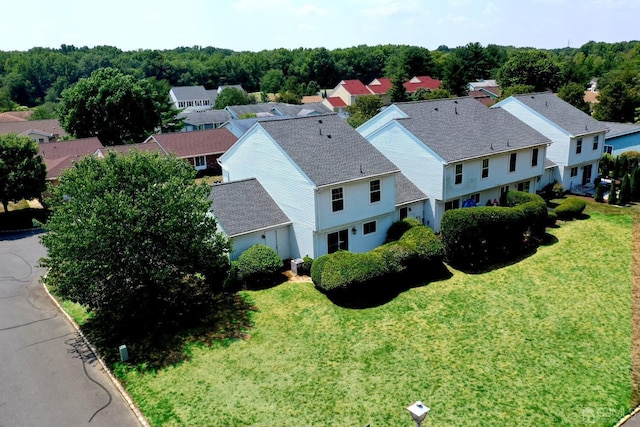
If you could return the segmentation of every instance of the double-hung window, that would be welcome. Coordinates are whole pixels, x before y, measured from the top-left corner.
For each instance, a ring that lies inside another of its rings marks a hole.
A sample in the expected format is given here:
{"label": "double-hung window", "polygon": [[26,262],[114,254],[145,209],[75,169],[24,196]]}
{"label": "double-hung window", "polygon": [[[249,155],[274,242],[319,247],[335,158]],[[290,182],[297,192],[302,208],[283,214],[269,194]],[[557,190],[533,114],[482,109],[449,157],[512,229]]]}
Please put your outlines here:
{"label": "double-hung window", "polygon": [[512,153],[510,154],[509,167],[509,172],[513,172],[516,171],[517,155],[517,153]]}
{"label": "double-hung window", "polygon": [[372,180],[374,181],[370,181],[370,203],[380,202],[381,198],[381,191],[380,180]]}
{"label": "double-hung window", "polygon": [[594,151],[598,150],[599,142],[599,135],[595,135],[593,139],[593,149]]}
{"label": "double-hung window", "polygon": [[576,142],[576,154],[581,154],[582,150],[582,144],[583,142],[582,138],[579,138]]}
{"label": "double-hung window", "polygon": [[455,165],[455,184],[457,185],[462,183],[463,173],[463,166],[462,164],[459,164]]}
{"label": "double-hung window", "polygon": [[489,159],[483,159],[482,162],[482,168],[481,177],[483,178],[487,178],[489,175]]}
{"label": "double-hung window", "polygon": [[537,148],[533,148],[532,153],[532,160],[531,165],[532,167],[536,167],[538,165],[538,161],[539,149]]}
{"label": "double-hung window", "polygon": [[332,212],[336,212],[341,211],[344,209],[344,205],[343,188],[339,187],[341,188],[336,188],[332,189]]}

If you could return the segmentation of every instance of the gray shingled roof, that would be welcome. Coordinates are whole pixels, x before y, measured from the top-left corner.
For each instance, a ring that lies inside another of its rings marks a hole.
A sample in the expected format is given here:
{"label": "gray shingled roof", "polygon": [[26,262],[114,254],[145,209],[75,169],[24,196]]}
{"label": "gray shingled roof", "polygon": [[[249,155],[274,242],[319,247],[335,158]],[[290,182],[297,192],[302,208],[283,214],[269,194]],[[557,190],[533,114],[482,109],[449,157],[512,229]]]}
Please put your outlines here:
{"label": "gray shingled roof", "polygon": [[211,209],[219,224],[228,236],[231,237],[251,232],[291,223],[289,219],[256,179],[249,179],[213,185],[209,197],[212,203]]}
{"label": "gray shingled roof", "polygon": [[223,123],[229,120],[231,117],[228,111],[224,110],[206,110],[208,111],[194,112],[183,112],[177,115],[178,118],[185,118],[185,123],[197,126],[205,124],[219,123]]}
{"label": "gray shingled roof", "polygon": [[605,135],[605,139],[613,138],[621,136],[640,132],[640,127],[639,125],[627,123],[609,122],[602,121],[602,123],[609,128],[609,132]]}
{"label": "gray shingled roof", "polygon": [[175,86],[177,87],[172,87],[171,91],[172,91],[177,100],[187,100],[202,99],[206,99],[211,98],[203,86]]}
{"label": "gray shingled roof", "polygon": [[422,200],[428,199],[428,196],[426,195],[402,173],[397,173],[395,177],[396,201],[396,205],[400,205]]}
{"label": "gray shingled roof", "polygon": [[400,103],[394,105],[410,117],[397,120],[398,122],[448,163],[500,153],[550,143],[549,139],[502,109],[490,109],[471,97]]}
{"label": "gray shingled roof", "polygon": [[513,97],[536,112],[567,131],[573,136],[577,136],[601,131],[605,131],[609,128],[605,124],[594,119],[589,115],[574,107],[570,104],[562,100],[550,92],[549,92],[522,95],[514,95]]}
{"label": "gray shingled roof", "polygon": [[292,160],[311,180],[318,187],[395,172],[398,168],[341,118],[335,114],[328,115],[258,122],[258,126],[262,127],[275,141]]}
{"label": "gray shingled roof", "polygon": [[305,116],[323,114],[331,113],[332,111],[323,104],[321,103],[312,103],[299,105],[295,105],[283,103],[275,103],[275,107],[282,115],[299,116]]}

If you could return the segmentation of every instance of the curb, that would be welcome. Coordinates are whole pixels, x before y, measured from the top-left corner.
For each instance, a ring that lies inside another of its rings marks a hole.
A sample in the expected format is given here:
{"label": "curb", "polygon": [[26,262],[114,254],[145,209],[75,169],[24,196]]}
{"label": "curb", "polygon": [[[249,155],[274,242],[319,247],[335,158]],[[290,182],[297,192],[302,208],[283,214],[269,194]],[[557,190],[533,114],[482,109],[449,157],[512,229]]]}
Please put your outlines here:
{"label": "curb", "polygon": [[640,406],[636,406],[629,414],[624,417],[616,424],[615,423],[615,427],[621,427],[628,421],[640,412]]}
{"label": "curb", "polygon": [[[72,325],[97,359],[102,368],[106,373],[138,420],[141,426],[146,427],[150,427],[150,425],[146,418],[139,409],[132,398],[119,381],[113,374],[99,355],[96,350],[82,332],[79,326],[63,308],[56,298],[51,294],[43,280],[41,284],[46,293],[49,297]],[[47,274],[46,272],[42,279],[46,279]]]}

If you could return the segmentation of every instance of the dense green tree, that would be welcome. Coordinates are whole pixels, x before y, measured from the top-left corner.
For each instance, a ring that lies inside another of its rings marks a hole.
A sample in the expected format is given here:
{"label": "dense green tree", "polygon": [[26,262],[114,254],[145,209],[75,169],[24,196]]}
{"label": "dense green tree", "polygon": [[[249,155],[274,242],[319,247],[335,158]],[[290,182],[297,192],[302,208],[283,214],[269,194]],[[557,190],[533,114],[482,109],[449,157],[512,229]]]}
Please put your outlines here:
{"label": "dense green tree", "polygon": [[625,173],[622,179],[618,200],[618,205],[625,206],[630,203],[631,199],[631,191],[629,175]]}
{"label": "dense green tree", "polygon": [[515,85],[501,90],[501,94],[500,99],[505,99],[513,95],[524,94],[531,93],[535,91],[534,87],[530,85]]}
{"label": "dense green tree", "polygon": [[630,185],[631,199],[635,201],[640,200],[640,166],[636,166],[633,170],[630,180]]}
{"label": "dense green tree", "polygon": [[611,205],[615,205],[618,203],[617,192],[616,184],[615,180],[612,180],[608,199],[608,204]]}
{"label": "dense green tree", "polygon": [[415,101],[424,100],[438,99],[453,98],[456,96],[446,89],[427,90],[423,88],[420,88],[410,96],[411,100]]}
{"label": "dense green tree", "polygon": [[14,110],[18,105],[10,98],[8,90],[4,87],[0,87],[0,112],[4,112]]}
{"label": "dense green tree", "polygon": [[105,145],[115,145],[130,142],[140,143],[160,126],[161,117],[151,85],[142,81],[138,81],[133,77],[113,68],[95,70],[90,77],[81,79],[74,85],[62,93],[59,109],[59,119],[62,126],[67,132],[79,138],[96,137]]}
{"label": "dense green tree", "polygon": [[227,87],[222,90],[218,95],[215,101],[215,109],[223,109],[228,106],[254,104],[256,101],[254,97],[248,94],[237,88],[233,87]]}
{"label": "dense green tree", "polygon": [[48,102],[36,107],[32,109],[32,114],[29,115],[28,120],[32,121],[35,120],[44,120],[53,119],[57,118],[57,104]]}
{"label": "dense green tree", "polygon": [[204,184],[195,184],[195,170],[185,161],[175,157],[134,151],[127,155],[109,152],[104,159],[88,156],[63,173],[58,186],[52,188],[49,202],[54,213],[46,225],[47,233],[41,238],[48,254],[41,264],[49,269],[47,281],[61,297],[86,305],[100,321],[101,327],[111,330],[121,339],[134,338],[156,332],[174,331],[185,324],[192,326],[200,320],[202,304],[211,303],[205,297],[220,287],[228,268],[227,253],[230,247],[227,239],[217,232],[215,219],[210,215],[209,188]]}
{"label": "dense green tree", "polygon": [[549,90],[556,91],[561,83],[561,71],[555,60],[550,52],[539,50],[530,49],[526,50],[514,51],[499,71],[498,75],[498,79],[502,87],[505,88],[516,85],[528,85],[533,86],[535,91],[542,91]]}
{"label": "dense green tree", "polygon": [[298,105],[296,104],[301,104],[301,96],[296,93],[289,91],[282,91],[277,94],[275,101],[284,103]]}
{"label": "dense green tree", "polygon": [[388,91],[389,98],[392,103],[399,102],[404,102],[409,100],[409,96],[406,89],[404,85],[406,79],[403,75],[399,75],[391,78],[391,87]]}
{"label": "dense green tree", "polygon": [[8,210],[8,203],[28,199],[40,198],[46,187],[46,168],[42,158],[38,153],[38,144],[29,138],[12,133],[0,136],[0,198],[5,214]]}
{"label": "dense green tree", "polygon": [[566,84],[559,89],[558,96],[560,98],[582,111],[588,114],[592,113],[591,112],[591,108],[589,103],[584,100],[584,86],[574,82],[571,82]]}
{"label": "dense green tree", "polygon": [[597,202],[602,203],[604,200],[604,189],[601,183],[598,183],[596,186],[594,196],[594,200]]}
{"label": "dense green tree", "polygon": [[638,92],[621,80],[615,80],[600,90],[598,97],[598,102],[594,107],[593,117],[598,120],[621,122],[633,122],[635,117],[635,108],[640,105],[640,98]]}
{"label": "dense green tree", "polygon": [[349,115],[347,121],[352,127],[356,128],[364,123],[378,113],[382,107],[382,103],[381,98],[376,95],[366,95],[357,97],[353,105],[347,107],[346,110]]}
{"label": "dense green tree", "polygon": [[271,93],[277,93],[283,88],[285,83],[285,79],[283,71],[279,69],[270,69],[263,75],[260,81],[260,90],[268,94]]}

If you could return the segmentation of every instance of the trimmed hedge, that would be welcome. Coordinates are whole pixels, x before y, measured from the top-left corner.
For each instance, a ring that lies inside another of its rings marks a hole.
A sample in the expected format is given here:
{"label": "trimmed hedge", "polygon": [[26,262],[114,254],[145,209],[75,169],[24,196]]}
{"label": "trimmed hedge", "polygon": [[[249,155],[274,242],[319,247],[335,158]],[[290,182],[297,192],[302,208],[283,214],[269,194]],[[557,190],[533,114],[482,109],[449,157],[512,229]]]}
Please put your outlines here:
{"label": "trimmed hedge", "polygon": [[[418,267],[423,268],[428,268],[442,262],[444,254],[444,249],[440,241],[431,228],[420,225],[415,225],[409,227],[399,239],[385,244],[369,252],[358,254],[345,251],[341,251],[319,257],[313,263],[311,270],[311,279],[318,288],[325,292],[354,290],[363,287],[389,282],[392,276],[411,271]],[[398,228],[405,227],[406,223]]]}
{"label": "trimmed hedge", "polygon": [[399,240],[406,231],[414,227],[422,225],[416,218],[408,217],[393,223],[389,228],[387,232],[386,241],[387,242],[395,241]]}
{"label": "trimmed hedge", "polygon": [[447,260],[450,264],[459,268],[479,269],[490,264],[513,259],[537,246],[543,240],[548,217],[546,204],[540,196],[526,192],[509,191],[506,196],[507,207],[482,207],[448,210],[443,216],[441,224],[441,234]]}
{"label": "trimmed hedge", "polygon": [[580,216],[583,212],[586,206],[586,202],[580,198],[574,197],[568,197],[559,204],[554,210],[556,214],[559,219],[568,220],[576,218]]}
{"label": "trimmed hedge", "polygon": [[263,244],[257,244],[250,247],[241,254],[238,259],[231,263],[231,270],[229,276],[229,280],[233,283],[238,284],[250,289],[271,286],[281,279],[279,275],[283,267],[283,262],[275,250]]}

